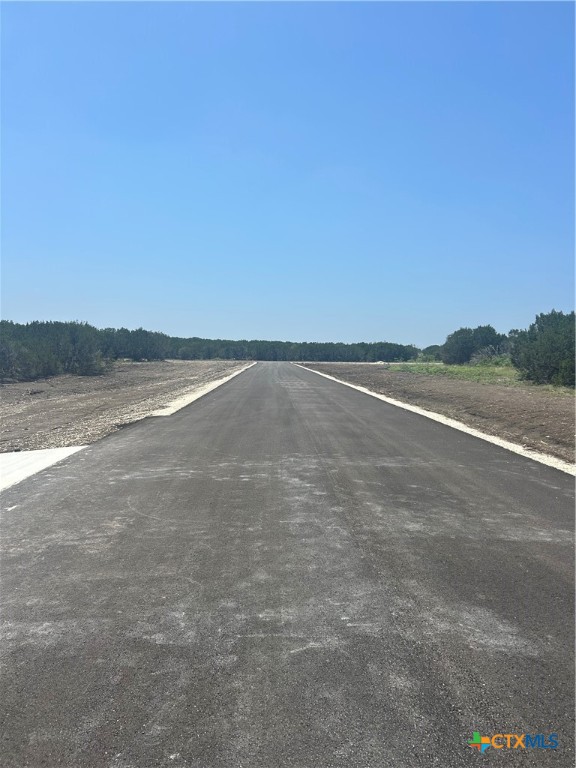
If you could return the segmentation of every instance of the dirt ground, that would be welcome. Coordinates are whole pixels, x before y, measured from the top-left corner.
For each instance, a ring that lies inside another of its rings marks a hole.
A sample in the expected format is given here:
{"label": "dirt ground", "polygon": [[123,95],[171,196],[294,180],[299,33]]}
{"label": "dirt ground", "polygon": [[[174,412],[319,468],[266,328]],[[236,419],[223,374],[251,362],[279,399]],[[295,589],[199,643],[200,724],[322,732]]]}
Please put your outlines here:
{"label": "dirt ground", "polygon": [[418,373],[395,371],[393,365],[386,367],[380,365],[356,363],[305,363],[308,367],[385,395],[447,416],[486,433],[508,440],[526,448],[549,454],[573,464],[575,459],[574,442],[575,422],[574,392],[563,388],[554,391],[526,383],[516,386],[507,386],[456,380]]}
{"label": "dirt ground", "polygon": [[64,375],[33,381],[0,385],[0,453],[4,452],[85,445],[93,442],[150,413],[182,395],[190,393],[210,382],[228,375],[245,366],[246,361],[180,361],[175,360],[142,363],[117,362],[112,371],[102,376],[90,377]]}

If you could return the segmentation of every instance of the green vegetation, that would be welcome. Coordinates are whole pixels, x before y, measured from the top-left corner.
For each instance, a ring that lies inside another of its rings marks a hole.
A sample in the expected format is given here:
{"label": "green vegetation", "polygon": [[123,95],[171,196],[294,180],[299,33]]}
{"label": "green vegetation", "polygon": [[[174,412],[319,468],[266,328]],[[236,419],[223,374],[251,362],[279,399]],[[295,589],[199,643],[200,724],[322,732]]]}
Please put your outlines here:
{"label": "green vegetation", "polygon": [[137,361],[171,358],[188,360],[201,359],[324,361],[371,362],[379,360],[390,361],[415,359],[419,352],[418,348],[387,342],[347,344],[341,343],[300,343],[273,341],[240,341],[169,337],[165,334],[147,331],[141,328],[134,330],[109,328],[100,330],[86,323],[74,322],[34,322],[24,325],[6,321],[0,321],[0,381],[30,380],[62,373],[93,375],[104,373],[111,362],[117,359],[129,359]]}
{"label": "green vegetation", "polygon": [[106,365],[97,330],[85,323],[34,322],[25,326],[2,320],[0,324],[0,379],[5,380],[30,380],[62,373],[69,373],[81,375],[95,375],[105,372]]}
{"label": "green vegetation", "polygon": [[521,331],[514,330],[510,332],[511,344],[511,361],[524,378],[539,384],[547,383],[575,387],[575,312],[565,315],[565,313],[553,311],[547,314],[540,314],[527,330]]}
{"label": "green vegetation", "polygon": [[500,354],[505,350],[506,336],[502,334],[498,334],[492,326],[480,326],[474,329],[462,328],[449,335],[441,349],[439,354],[442,361],[448,364],[460,364],[469,362],[474,356],[483,350],[487,352],[491,350],[494,355]]}
{"label": "green vegetation", "polygon": [[505,385],[510,386],[520,382],[519,372],[508,362],[507,364],[500,362],[496,364],[472,364],[450,365],[439,362],[415,362],[413,363],[400,363],[390,365],[389,370],[400,372],[408,372],[448,378],[452,379]]}
{"label": "green vegetation", "polygon": [[7,321],[0,321],[0,381],[30,380],[62,373],[93,375],[104,373],[113,360],[210,359],[340,362],[393,362],[395,371],[408,371],[465,380],[513,384],[524,378],[538,384],[575,386],[575,316],[553,310],[547,314],[540,314],[527,330],[512,330],[508,336],[497,333],[491,325],[474,328],[461,328],[449,335],[443,345],[432,345],[420,351],[414,346],[385,342],[345,344],[341,343],[303,343],[257,340],[230,340],[170,337],[166,334],[139,329],[100,329],[81,322],[34,322],[23,325]]}
{"label": "green vegetation", "polygon": [[[474,364],[469,373],[456,370],[451,374],[445,373],[453,378],[472,378],[479,381],[490,379],[488,371],[494,369],[493,377],[507,379],[504,370],[511,365],[520,378],[539,384],[546,384],[575,387],[575,312],[567,314],[553,310],[548,313],[539,314],[527,330],[511,330],[508,336],[498,334],[492,326],[480,326],[474,329],[461,328],[448,336],[444,344],[439,350],[429,346],[421,355],[422,361],[440,359],[447,365],[460,367],[466,364]],[[484,369],[473,372],[477,367]]]}
{"label": "green vegetation", "polygon": [[420,360],[429,362],[441,360],[442,347],[439,345],[432,345],[423,349],[419,357]]}
{"label": "green vegetation", "polygon": [[196,338],[188,339],[171,338],[172,352],[171,357],[186,359],[208,359],[215,358],[247,360],[357,362],[394,361],[404,361],[417,358],[419,350],[415,347],[386,342],[365,343],[361,342],[353,344],[304,342],[300,343],[275,341],[251,341],[209,340]]}

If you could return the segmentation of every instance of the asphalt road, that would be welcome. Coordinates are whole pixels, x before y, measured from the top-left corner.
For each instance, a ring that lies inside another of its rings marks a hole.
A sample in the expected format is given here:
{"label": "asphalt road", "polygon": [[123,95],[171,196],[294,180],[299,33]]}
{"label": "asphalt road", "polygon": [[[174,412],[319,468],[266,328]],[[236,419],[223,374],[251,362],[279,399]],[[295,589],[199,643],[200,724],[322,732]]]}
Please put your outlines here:
{"label": "asphalt road", "polygon": [[[4,495],[1,583],[3,642],[1,765],[129,768],[164,766],[204,768],[349,768],[494,765],[573,766],[574,692],[573,481],[571,477],[288,364],[261,363],[171,417],[149,419],[123,430],[8,490]],[[482,755],[466,745],[473,733],[559,733],[558,750],[490,748]]]}

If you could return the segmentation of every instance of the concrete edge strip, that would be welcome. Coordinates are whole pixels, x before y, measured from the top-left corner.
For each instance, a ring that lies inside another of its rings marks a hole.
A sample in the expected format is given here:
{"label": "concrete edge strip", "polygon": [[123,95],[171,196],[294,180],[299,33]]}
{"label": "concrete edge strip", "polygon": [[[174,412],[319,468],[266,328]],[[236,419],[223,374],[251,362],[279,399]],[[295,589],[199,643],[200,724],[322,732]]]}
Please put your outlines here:
{"label": "concrete edge strip", "polygon": [[74,446],[49,449],[43,449],[28,451],[11,452],[0,454],[0,491],[4,491],[25,479],[63,460],[73,454],[86,448],[88,446]]}
{"label": "concrete edge strip", "polygon": [[[59,448],[5,453],[0,455],[0,491],[6,490],[27,478],[53,465],[88,446],[76,446]],[[209,383],[191,393],[181,396],[164,407],[145,415],[142,419],[148,416],[166,416],[171,415],[255,365],[256,361],[227,376]]]}
{"label": "concrete edge strip", "polygon": [[576,475],[576,466],[548,454],[542,454],[523,447],[519,445],[475,429],[463,423],[434,412],[426,410],[417,406],[393,399],[358,385],[353,384],[297,363],[292,364],[376,398],[389,404],[415,413],[498,446],[515,453],[571,475]]}
{"label": "concrete edge strip", "polygon": [[169,416],[207,394],[255,365],[255,361],[227,376],[209,383],[194,391],[179,397],[171,402],[167,405],[148,414],[150,416]]}

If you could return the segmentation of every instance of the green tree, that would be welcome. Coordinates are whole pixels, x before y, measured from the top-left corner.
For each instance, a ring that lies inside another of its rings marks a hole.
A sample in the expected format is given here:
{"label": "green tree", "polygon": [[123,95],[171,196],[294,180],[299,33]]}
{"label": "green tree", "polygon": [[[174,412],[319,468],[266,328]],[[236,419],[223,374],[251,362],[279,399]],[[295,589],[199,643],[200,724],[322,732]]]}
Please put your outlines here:
{"label": "green tree", "polygon": [[442,348],[441,355],[442,361],[447,364],[462,364],[469,361],[474,351],[474,337],[472,329],[468,328],[461,328],[448,336]]}
{"label": "green tree", "polygon": [[474,350],[473,354],[483,349],[490,348],[497,349],[506,339],[506,335],[497,333],[493,327],[489,325],[485,326],[479,326],[472,331],[473,336]]}
{"label": "green tree", "polygon": [[492,326],[488,325],[486,326],[479,326],[473,329],[467,328],[461,328],[448,336],[442,348],[440,353],[442,361],[447,364],[459,364],[468,363],[474,354],[485,348],[492,347],[496,348],[506,340],[506,336],[502,334],[498,334]]}
{"label": "green tree", "polygon": [[443,358],[441,358],[442,347],[439,345],[431,345],[421,350],[421,356],[422,360],[427,361],[439,361]]}
{"label": "green tree", "polygon": [[539,314],[527,330],[511,330],[509,335],[511,348],[510,356],[513,365],[519,370],[522,377],[540,384],[547,383],[575,387],[575,312],[567,314],[553,310],[551,312]]}

